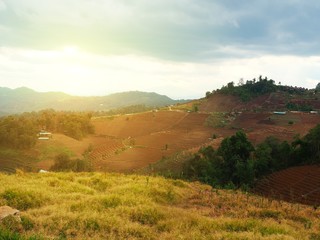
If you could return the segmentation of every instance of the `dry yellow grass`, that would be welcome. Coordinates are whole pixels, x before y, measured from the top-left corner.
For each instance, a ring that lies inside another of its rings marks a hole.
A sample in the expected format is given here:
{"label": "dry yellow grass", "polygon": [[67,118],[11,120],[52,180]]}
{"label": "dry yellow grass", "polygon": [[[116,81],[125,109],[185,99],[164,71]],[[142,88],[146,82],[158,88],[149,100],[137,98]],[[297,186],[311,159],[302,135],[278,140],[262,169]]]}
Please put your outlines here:
{"label": "dry yellow grass", "polygon": [[96,173],[62,173],[32,174],[19,172],[15,175],[0,175],[0,205],[8,205],[21,210],[22,222],[21,227],[14,230],[19,231],[19,239],[26,239],[36,235],[44,239],[314,239],[320,239],[320,210],[307,206],[276,201],[272,201],[261,197],[247,194],[237,191],[217,190],[198,183],[189,183],[178,180],[172,180],[159,177],[132,175]]}

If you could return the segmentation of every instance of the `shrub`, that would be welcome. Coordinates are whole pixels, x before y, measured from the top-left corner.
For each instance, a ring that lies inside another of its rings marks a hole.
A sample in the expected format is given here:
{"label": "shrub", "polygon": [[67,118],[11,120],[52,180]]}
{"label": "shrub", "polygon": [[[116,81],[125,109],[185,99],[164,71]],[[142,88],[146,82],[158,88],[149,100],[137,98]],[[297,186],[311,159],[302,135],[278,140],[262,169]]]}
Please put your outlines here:
{"label": "shrub", "polygon": [[88,172],[92,171],[92,165],[90,160],[86,159],[81,159],[71,160],[69,155],[65,153],[60,153],[62,154],[57,155],[55,159],[54,165],[49,169],[52,171],[59,171],[64,172],[68,171],[81,172]]}
{"label": "shrub", "polygon": [[19,190],[13,189],[9,189],[5,191],[0,195],[0,196],[6,200],[7,204],[8,205],[12,207],[16,208],[19,210],[26,210],[31,208],[40,207],[44,201],[43,197],[39,194],[32,192]]}

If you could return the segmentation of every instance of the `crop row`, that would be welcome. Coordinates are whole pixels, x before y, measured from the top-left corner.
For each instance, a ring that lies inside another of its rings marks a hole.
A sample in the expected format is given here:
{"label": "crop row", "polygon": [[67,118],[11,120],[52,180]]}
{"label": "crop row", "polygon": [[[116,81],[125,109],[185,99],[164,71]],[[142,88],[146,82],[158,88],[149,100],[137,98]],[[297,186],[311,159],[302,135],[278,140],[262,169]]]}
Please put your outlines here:
{"label": "crop row", "polygon": [[90,158],[91,160],[102,159],[106,159],[116,154],[118,150],[123,148],[124,147],[122,143],[118,142],[112,142],[114,143],[110,143],[99,145],[98,147],[94,148],[93,152],[90,154]]}
{"label": "crop row", "polygon": [[272,174],[258,183],[256,187],[256,192],[266,196],[277,198],[288,201],[298,202],[311,205],[318,206],[320,205],[320,166],[304,166],[300,167],[295,167]]}

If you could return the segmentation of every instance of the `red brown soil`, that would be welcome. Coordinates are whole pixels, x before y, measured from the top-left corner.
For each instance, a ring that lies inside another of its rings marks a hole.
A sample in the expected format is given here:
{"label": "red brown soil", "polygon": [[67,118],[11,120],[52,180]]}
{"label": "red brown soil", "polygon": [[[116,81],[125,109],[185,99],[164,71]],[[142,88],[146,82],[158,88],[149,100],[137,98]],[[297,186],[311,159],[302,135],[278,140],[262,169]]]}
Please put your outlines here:
{"label": "red brown soil", "polygon": [[96,162],[96,167],[102,170],[127,172],[144,167],[159,160],[164,157],[169,156],[179,151],[200,146],[207,142],[212,133],[212,128],[206,127],[204,123],[209,114],[205,113],[190,113],[175,111],[160,111],[147,113],[131,115],[119,116],[112,119],[98,119],[93,121],[97,132],[112,136],[116,139],[122,139],[123,146],[117,150],[107,158],[99,158]]}
{"label": "red brown soil", "polygon": [[260,181],[257,185],[255,189],[256,193],[258,193],[268,197],[275,198],[292,202],[298,202],[315,206],[320,206],[320,165],[314,165],[312,166],[307,166],[293,167],[270,175],[266,178]]}
{"label": "red brown soil", "polygon": [[[202,144],[207,143],[212,135],[213,129],[204,125],[205,121],[209,114],[205,113],[190,113],[179,111],[161,111],[157,112],[151,112],[110,117],[93,119],[92,122],[95,127],[96,134],[79,141],[60,134],[54,134],[53,139],[46,141],[39,141],[36,147],[39,151],[51,146],[60,147],[64,147],[75,153],[75,157],[80,157],[90,144],[93,148],[90,157],[96,170],[107,171],[129,172],[146,166],[168,156],[180,151],[192,148],[199,148]],[[37,164],[39,168],[48,170],[53,165],[54,155],[52,155]]]}
{"label": "red brown soil", "polygon": [[204,101],[199,108],[200,111],[211,112],[228,112],[233,111],[233,109],[237,106],[240,101],[240,100],[238,97],[220,94],[214,94],[214,95]]}
{"label": "red brown soil", "polygon": [[262,109],[265,111],[279,110],[284,109],[286,100],[285,95],[281,93],[277,93],[265,94],[257,97],[247,102],[243,102],[239,97],[235,96],[216,93],[208,99],[204,100],[199,109],[201,111],[211,112],[218,111],[216,112],[246,111],[260,110]]}
{"label": "red brown soil", "polygon": [[[276,115],[272,113],[241,113],[231,125],[239,129],[242,129],[246,132],[249,139],[253,144],[257,144],[261,142],[268,136],[274,136],[284,141],[285,140],[290,142],[293,140],[294,136],[298,134],[302,136],[308,133],[309,130],[317,125],[320,121],[320,115],[316,114],[302,113],[291,113],[289,112],[285,115]],[[288,123],[293,120],[293,125]]]}

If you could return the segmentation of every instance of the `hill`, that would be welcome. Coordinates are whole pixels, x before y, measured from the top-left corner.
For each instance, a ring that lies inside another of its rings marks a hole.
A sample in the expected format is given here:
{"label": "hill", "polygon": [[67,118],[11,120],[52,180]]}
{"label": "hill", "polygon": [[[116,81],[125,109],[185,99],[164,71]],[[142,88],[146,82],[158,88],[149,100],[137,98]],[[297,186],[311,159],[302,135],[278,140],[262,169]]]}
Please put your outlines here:
{"label": "hill", "polygon": [[0,88],[0,103],[1,115],[25,112],[37,111],[45,109],[51,109],[67,111],[105,111],[135,105],[144,105],[147,107],[159,107],[174,104],[182,101],[170,99],[169,97],[155,93],[151,93],[135,91],[129,92],[117,93],[105,96],[83,97],[73,96],[59,92],[37,92],[28,88],[23,87],[15,89],[4,88]]}
{"label": "hill", "polygon": [[319,239],[320,211],[307,206],[276,201],[238,191],[213,189],[208,186],[197,183],[190,183],[179,180],[170,180],[158,177],[116,174],[86,173],[76,174],[70,173],[27,174],[20,172],[14,175],[1,175],[0,198],[1,205],[8,205],[21,211],[21,224],[9,219],[1,224],[0,239],[7,239],[175,239],[312,239]]}
{"label": "hill", "polygon": [[263,79],[261,75],[259,79],[247,80],[245,84],[243,81],[236,86],[233,81],[219,89],[206,93],[206,100],[201,104],[200,111],[257,111],[261,112],[270,111],[283,111],[287,110],[302,111],[320,110],[320,92],[315,89],[308,89],[300,87],[285,86],[281,85],[276,85],[274,80],[266,78]]}
{"label": "hill", "polygon": [[311,93],[303,95],[294,94],[290,94],[282,91],[277,91],[279,92],[266,93],[255,97],[247,101],[242,101],[240,97],[238,96],[216,92],[206,99],[204,99],[199,107],[200,111],[212,112],[216,111],[221,112],[227,112],[236,111],[240,112],[251,111],[261,112],[272,111],[285,111],[290,110],[297,111],[301,111],[320,110],[320,93],[315,94],[311,92]]}

